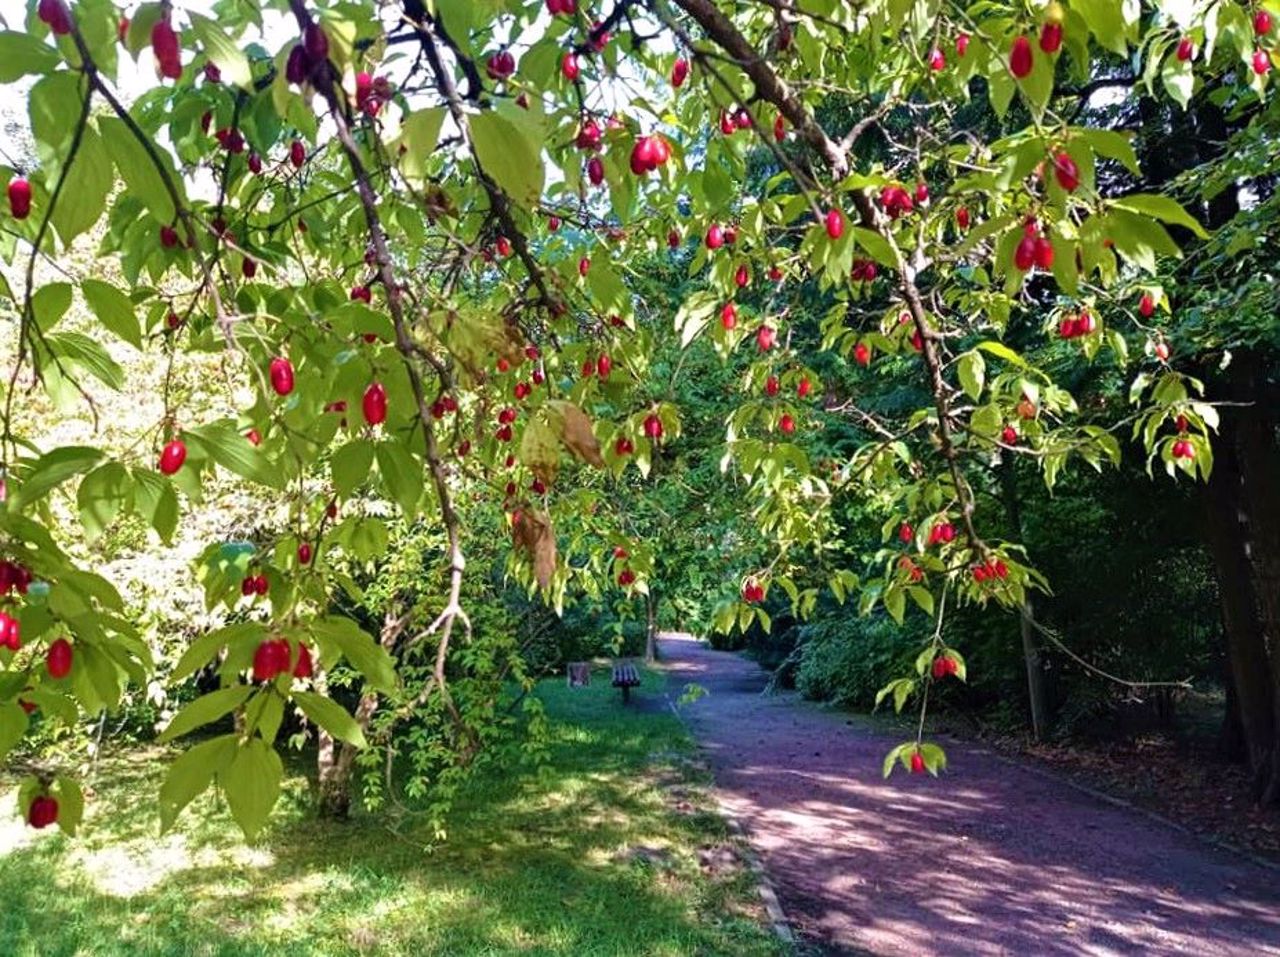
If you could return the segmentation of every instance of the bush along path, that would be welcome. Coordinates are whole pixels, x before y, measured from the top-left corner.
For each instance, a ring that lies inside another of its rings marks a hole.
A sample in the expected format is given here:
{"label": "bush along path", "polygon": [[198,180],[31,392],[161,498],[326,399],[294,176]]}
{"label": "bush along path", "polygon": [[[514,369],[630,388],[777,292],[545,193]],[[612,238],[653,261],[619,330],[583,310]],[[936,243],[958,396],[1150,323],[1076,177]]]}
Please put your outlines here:
{"label": "bush along path", "polygon": [[709,692],[681,710],[705,750],[724,806],[746,827],[796,931],[828,953],[890,955],[1113,954],[1280,955],[1280,873],[1211,846],[1139,813],[1112,806],[1043,774],[1018,767],[972,746],[952,745],[952,769],[940,775],[881,775],[883,756],[896,742],[856,718],[820,709],[789,695],[761,697],[768,674],[743,657],[710,649],[689,636],[665,635],[659,645],[673,689],[696,682]]}

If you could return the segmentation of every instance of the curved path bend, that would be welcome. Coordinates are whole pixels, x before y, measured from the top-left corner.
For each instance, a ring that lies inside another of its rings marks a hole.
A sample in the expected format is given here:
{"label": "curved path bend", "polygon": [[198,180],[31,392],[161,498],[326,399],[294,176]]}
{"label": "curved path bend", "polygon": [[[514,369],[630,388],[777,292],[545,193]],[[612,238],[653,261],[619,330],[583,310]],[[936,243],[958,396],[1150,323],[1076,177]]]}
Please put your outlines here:
{"label": "curved path bend", "polygon": [[1020,768],[982,750],[957,743],[947,745],[951,770],[938,779],[897,773],[887,781],[881,777],[882,757],[896,739],[788,695],[761,697],[767,675],[749,659],[713,650],[689,636],[667,634],[659,645],[672,692],[693,681],[710,693],[680,710],[707,754],[723,805],[745,826],[792,924],[804,939],[831,955],[1025,955],[1039,957],[1188,954],[1198,957],[1280,957],[1280,873],[1211,846],[1139,813],[1102,802],[1050,776]]}

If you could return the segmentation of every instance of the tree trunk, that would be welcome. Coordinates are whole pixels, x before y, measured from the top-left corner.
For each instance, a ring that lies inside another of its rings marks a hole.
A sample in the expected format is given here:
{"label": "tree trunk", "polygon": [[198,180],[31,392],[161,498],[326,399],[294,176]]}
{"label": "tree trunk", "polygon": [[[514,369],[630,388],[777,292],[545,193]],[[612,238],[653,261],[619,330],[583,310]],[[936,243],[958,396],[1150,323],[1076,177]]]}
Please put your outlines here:
{"label": "tree trunk", "polygon": [[[1035,630],[1034,609],[1028,597],[1020,609],[1020,631],[1027,681],[1032,736],[1034,740],[1042,740],[1048,731],[1050,717],[1044,679],[1043,663]],[[1016,536],[1020,541],[1023,537],[1020,506],[1012,460],[1003,464],[1000,470],[1001,485],[1008,518]]]}
{"label": "tree trunk", "polygon": [[[1247,760],[1254,777],[1254,796],[1274,802],[1280,771],[1277,732],[1280,727],[1280,648],[1276,644],[1280,636],[1275,577],[1280,548],[1273,523],[1280,521],[1274,500],[1276,484],[1267,487],[1268,473],[1277,468],[1274,432],[1261,408],[1267,403],[1246,357],[1241,356],[1233,363],[1230,398],[1255,404],[1224,411],[1220,441],[1216,443],[1214,469],[1205,493],[1208,501],[1206,537],[1216,565],[1227,657]],[[1270,579],[1273,592],[1269,600],[1264,594]]]}
{"label": "tree trunk", "polygon": [[651,593],[646,598],[646,642],[645,659],[649,664],[657,661],[657,649],[656,638],[657,634],[656,615],[656,601]]}
{"label": "tree trunk", "polygon": [[[318,729],[317,769],[318,787],[318,816],[330,820],[345,820],[349,817],[352,801],[352,783],[357,749],[349,743],[335,741],[327,732]],[[408,615],[398,617],[392,612],[387,612],[380,636],[380,644],[390,652],[394,646],[408,621]],[[367,732],[380,700],[376,692],[366,692],[361,698],[353,716],[362,731]],[[325,692],[322,675],[318,683],[317,691]]]}
{"label": "tree trunk", "polygon": [[1260,778],[1259,801],[1264,805],[1280,803],[1280,750],[1277,746],[1276,732],[1280,727],[1280,564],[1280,450],[1276,438],[1275,397],[1270,392],[1256,355],[1245,353],[1236,357],[1241,390],[1252,404],[1240,410],[1237,427],[1236,453],[1241,477],[1240,494],[1245,520],[1245,542],[1253,589],[1253,596],[1270,667],[1272,742],[1267,766],[1257,768]]}
{"label": "tree trunk", "polygon": [[1047,732],[1048,706],[1044,683],[1043,666],[1034,628],[1034,611],[1029,597],[1020,608],[1020,632],[1027,678],[1032,734],[1034,740],[1041,741]]}

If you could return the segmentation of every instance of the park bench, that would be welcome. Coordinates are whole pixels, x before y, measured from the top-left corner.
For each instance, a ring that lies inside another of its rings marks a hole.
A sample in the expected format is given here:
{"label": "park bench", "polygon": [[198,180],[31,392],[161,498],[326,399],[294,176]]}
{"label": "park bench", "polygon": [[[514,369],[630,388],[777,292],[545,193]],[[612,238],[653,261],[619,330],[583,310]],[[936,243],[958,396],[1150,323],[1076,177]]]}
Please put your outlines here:
{"label": "park bench", "polygon": [[630,689],[640,684],[640,676],[635,664],[628,662],[615,662],[612,671],[612,685],[621,689],[624,704],[629,701]]}

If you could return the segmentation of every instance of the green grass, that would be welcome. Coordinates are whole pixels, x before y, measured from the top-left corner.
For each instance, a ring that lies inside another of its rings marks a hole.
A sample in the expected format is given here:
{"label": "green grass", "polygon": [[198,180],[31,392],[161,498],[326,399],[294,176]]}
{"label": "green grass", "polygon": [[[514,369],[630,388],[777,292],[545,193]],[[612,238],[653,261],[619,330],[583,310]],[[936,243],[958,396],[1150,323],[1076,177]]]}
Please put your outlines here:
{"label": "green grass", "polygon": [[[196,803],[168,836],[159,837],[154,796],[170,755],[162,750],[121,752],[98,763],[86,825],[77,839],[29,832],[15,818],[0,823],[0,954],[9,957],[196,955],[553,955],[774,955],[781,947],[761,926],[752,879],[741,866],[718,873],[699,865],[698,850],[732,844],[723,823],[708,808],[699,773],[690,766],[691,744],[679,721],[666,708],[621,708],[604,674],[583,690],[548,682],[539,689],[554,723],[549,772],[539,775],[514,769],[486,771],[462,797],[450,820],[448,840],[434,843],[426,820],[404,819],[393,829],[371,814],[342,825],[318,822],[307,810],[305,767],[297,762],[268,834],[255,846],[244,846],[225,811],[210,797]],[[641,694],[656,698],[662,678],[650,673]]]}

